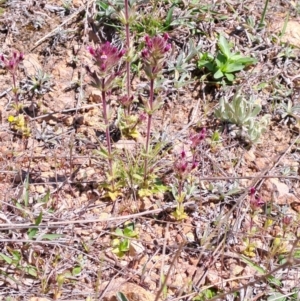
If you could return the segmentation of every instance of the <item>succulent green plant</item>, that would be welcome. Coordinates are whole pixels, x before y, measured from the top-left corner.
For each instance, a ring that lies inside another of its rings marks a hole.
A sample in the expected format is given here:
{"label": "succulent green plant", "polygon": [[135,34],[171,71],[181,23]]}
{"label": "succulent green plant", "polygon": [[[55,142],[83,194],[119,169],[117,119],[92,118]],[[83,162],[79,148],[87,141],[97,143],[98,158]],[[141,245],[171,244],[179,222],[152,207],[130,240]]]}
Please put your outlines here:
{"label": "succulent green plant", "polygon": [[221,98],[220,101],[219,108],[215,112],[215,116],[223,121],[228,123],[237,125],[237,130],[236,132],[238,137],[244,138],[245,141],[253,144],[258,142],[260,137],[266,129],[269,123],[270,119],[270,115],[264,115],[258,121],[258,116],[261,111],[261,106],[251,97],[248,102],[241,94],[238,90],[230,103],[226,98]]}
{"label": "succulent green plant", "polygon": [[244,56],[239,53],[234,53],[230,51],[232,47],[229,43],[224,36],[220,35],[218,41],[218,46],[219,50],[215,57],[209,53],[199,53],[199,57],[198,66],[200,69],[204,67],[212,73],[215,80],[219,80],[225,77],[228,82],[233,82],[235,78],[235,73],[242,70],[248,66],[257,63],[257,61],[255,58],[249,57]]}

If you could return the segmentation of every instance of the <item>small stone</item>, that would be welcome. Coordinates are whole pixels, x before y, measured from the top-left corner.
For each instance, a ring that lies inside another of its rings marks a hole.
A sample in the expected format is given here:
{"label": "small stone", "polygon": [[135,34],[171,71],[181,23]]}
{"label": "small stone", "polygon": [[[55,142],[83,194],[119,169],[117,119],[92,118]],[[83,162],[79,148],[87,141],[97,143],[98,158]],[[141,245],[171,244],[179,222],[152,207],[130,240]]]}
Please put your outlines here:
{"label": "small stone", "polygon": [[93,90],[89,96],[88,98],[89,102],[98,103],[100,103],[102,98],[101,97],[101,91],[97,90]]}
{"label": "small stone", "polygon": [[41,194],[45,193],[45,187],[40,185],[37,185],[35,191],[36,189],[36,192]]}
{"label": "small stone", "polygon": [[135,256],[144,252],[145,250],[145,249],[142,244],[136,241],[131,241],[129,251],[129,255],[131,256]]}

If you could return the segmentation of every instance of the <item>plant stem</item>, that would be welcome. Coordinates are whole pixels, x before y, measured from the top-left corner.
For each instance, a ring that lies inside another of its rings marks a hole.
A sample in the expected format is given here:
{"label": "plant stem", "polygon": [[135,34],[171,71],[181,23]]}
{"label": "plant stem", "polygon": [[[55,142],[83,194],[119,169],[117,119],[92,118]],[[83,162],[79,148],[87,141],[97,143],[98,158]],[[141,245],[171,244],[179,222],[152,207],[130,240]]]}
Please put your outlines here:
{"label": "plant stem", "polygon": [[264,9],[262,15],[260,22],[258,26],[259,29],[262,29],[265,25],[265,18],[268,5],[269,1],[270,0],[266,0],[265,3]]}
{"label": "plant stem", "polygon": [[150,82],[150,92],[148,117],[147,129],[146,146],[146,154],[144,168],[144,182],[145,184],[147,177],[148,161],[148,157],[150,138],[150,134],[152,119],[153,108],[154,94],[154,79],[151,79]]}
{"label": "plant stem", "polygon": [[[129,5],[128,0],[124,0],[125,8],[125,14],[126,24],[125,22],[126,40],[127,55],[126,64],[126,82],[127,96],[128,100],[131,96],[131,87],[130,78],[131,80],[130,71],[130,58],[128,55],[130,51],[130,39],[129,20]],[[129,114],[130,109],[129,105],[127,109],[127,114]]]}
{"label": "plant stem", "polygon": [[106,96],[105,87],[105,80],[103,77],[102,82],[102,99],[103,111],[103,115],[106,131],[106,136],[108,152],[108,156],[109,168],[110,176],[113,177],[112,157],[111,155],[112,155],[111,141],[109,127],[108,115],[107,108]]}
{"label": "plant stem", "polygon": [[12,72],[13,86],[13,92],[15,97],[15,101],[17,105],[19,102],[19,94],[17,90],[16,81],[16,77],[15,72]]}

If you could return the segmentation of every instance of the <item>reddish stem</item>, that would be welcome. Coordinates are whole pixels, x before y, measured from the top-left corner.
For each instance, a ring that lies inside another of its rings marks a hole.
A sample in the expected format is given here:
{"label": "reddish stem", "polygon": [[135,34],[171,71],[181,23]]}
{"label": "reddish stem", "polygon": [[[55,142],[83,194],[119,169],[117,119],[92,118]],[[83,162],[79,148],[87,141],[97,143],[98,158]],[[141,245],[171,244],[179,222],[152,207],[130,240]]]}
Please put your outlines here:
{"label": "reddish stem", "polygon": [[[131,80],[130,71],[130,58],[128,58],[128,54],[130,51],[130,39],[129,20],[129,10],[128,12],[129,5],[128,0],[124,0],[125,6],[125,17],[126,21],[125,25],[126,37],[127,57],[126,62],[126,75],[127,73],[126,79],[127,97],[129,100],[131,96],[131,87],[130,78]],[[130,108],[128,106],[127,110],[127,114],[129,114],[129,112]]]}
{"label": "reddish stem", "polygon": [[15,96],[15,101],[18,105],[19,101],[19,94],[17,90],[16,81],[16,77],[15,72],[12,72],[13,86],[13,92]]}
{"label": "reddish stem", "polygon": [[112,158],[111,138],[110,137],[109,124],[107,110],[106,94],[105,89],[105,80],[103,77],[102,82],[102,98],[103,112],[103,116],[106,129],[106,136],[108,151],[108,156],[109,156],[108,160],[109,162],[110,176],[113,177]]}
{"label": "reddish stem", "polygon": [[148,112],[147,134],[146,141],[146,153],[144,169],[144,183],[145,183],[147,178],[148,160],[148,156],[150,140],[150,134],[152,119],[153,110],[154,94],[154,79],[151,79],[150,82],[150,93],[149,104],[149,108],[150,112]]}

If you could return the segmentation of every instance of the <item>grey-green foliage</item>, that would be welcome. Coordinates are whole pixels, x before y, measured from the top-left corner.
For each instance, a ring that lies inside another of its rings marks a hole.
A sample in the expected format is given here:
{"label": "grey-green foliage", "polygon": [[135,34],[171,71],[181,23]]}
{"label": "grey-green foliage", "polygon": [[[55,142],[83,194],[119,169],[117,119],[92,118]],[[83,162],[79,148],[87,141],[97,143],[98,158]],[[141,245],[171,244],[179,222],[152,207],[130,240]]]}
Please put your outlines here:
{"label": "grey-green foliage", "polygon": [[290,100],[289,99],[287,103],[283,103],[280,105],[281,109],[281,116],[283,119],[288,117],[292,117],[299,120],[298,113],[300,113],[300,104],[297,104],[293,105],[293,102]]}
{"label": "grey-green foliage", "polygon": [[258,115],[261,111],[261,106],[255,102],[255,101],[252,97],[248,100],[245,99],[243,95],[242,96],[239,90],[233,97],[231,102],[224,98],[221,98],[219,108],[215,112],[215,116],[225,122],[237,125],[237,136],[244,138],[247,142],[254,143],[258,142],[261,135],[266,129],[269,123],[270,119],[270,115],[265,115],[258,119]]}
{"label": "grey-green foliage", "polygon": [[182,50],[179,54],[177,58],[172,60],[172,59],[167,62],[168,66],[168,71],[174,71],[174,80],[173,80],[175,89],[176,88],[181,88],[193,82],[194,81],[190,80],[191,76],[191,71],[195,69],[195,63],[191,62],[192,59],[197,55],[199,51],[201,46],[199,45],[195,45],[192,39],[190,39],[188,45],[187,50]]}

